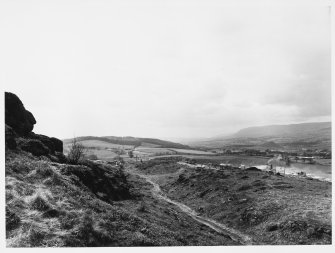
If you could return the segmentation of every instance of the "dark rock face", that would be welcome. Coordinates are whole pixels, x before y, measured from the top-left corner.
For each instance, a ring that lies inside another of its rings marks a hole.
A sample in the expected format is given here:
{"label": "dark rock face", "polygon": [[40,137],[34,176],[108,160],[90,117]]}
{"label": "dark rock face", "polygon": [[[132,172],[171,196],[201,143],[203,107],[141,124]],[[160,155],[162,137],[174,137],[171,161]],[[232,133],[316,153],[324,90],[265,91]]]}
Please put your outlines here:
{"label": "dark rock face", "polygon": [[20,149],[31,153],[36,156],[46,156],[50,155],[54,156],[56,160],[65,161],[63,153],[63,142],[56,138],[43,135],[36,134],[32,132],[34,125],[36,121],[32,113],[26,110],[23,104],[19,98],[14,94],[9,92],[5,92],[5,130],[6,148],[11,149]]}
{"label": "dark rock face", "polygon": [[51,138],[47,136],[33,133],[32,131],[29,135],[28,134],[29,139],[33,139],[38,140],[48,147],[51,152],[51,153],[58,152],[63,152],[63,142],[56,138],[52,137]]}
{"label": "dark rock face", "polygon": [[15,139],[17,136],[17,135],[11,127],[7,125],[5,125],[5,144],[6,148],[12,149],[16,149],[17,145],[17,144],[15,140]]}
{"label": "dark rock face", "polygon": [[20,135],[26,135],[33,130],[34,124],[36,124],[36,121],[34,117],[31,112],[27,111],[24,106],[20,99],[14,94],[13,93],[5,92],[5,122],[8,126],[12,127],[15,132]]}
{"label": "dark rock face", "polygon": [[48,147],[38,140],[27,139],[29,140],[20,141],[19,146],[22,150],[29,152],[36,156],[39,156],[46,155],[50,154],[50,150]]}
{"label": "dark rock face", "polygon": [[44,135],[34,134],[36,133],[31,132],[30,134],[29,132],[28,138],[30,139],[37,140],[41,142],[43,144],[52,152],[56,151],[55,150],[53,142],[50,139],[50,138]]}
{"label": "dark rock face", "polygon": [[62,154],[63,150],[63,142],[60,140],[54,137],[51,137],[50,139],[53,143],[54,144],[55,152],[61,152]]}

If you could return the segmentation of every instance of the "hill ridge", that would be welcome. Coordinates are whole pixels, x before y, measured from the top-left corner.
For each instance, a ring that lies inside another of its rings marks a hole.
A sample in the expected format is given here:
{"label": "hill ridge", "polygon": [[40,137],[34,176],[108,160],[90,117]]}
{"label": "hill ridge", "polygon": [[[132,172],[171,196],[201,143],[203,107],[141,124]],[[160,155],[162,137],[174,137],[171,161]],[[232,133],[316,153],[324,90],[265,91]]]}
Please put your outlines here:
{"label": "hill ridge", "polygon": [[[186,145],[174,142],[163,140],[156,138],[146,138],[127,136],[123,137],[113,136],[81,136],[76,138],[77,141],[92,140],[98,140],[114,144],[127,145],[141,146],[142,143],[149,143],[157,145],[159,145],[163,148],[177,148],[184,149],[191,148],[187,145]],[[72,138],[68,139],[63,139],[64,144],[65,143],[70,142],[74,139]]]}
{"label": "hill ridge", "polygon": [[274,125],[254,126],[240,129],[240,130],[233,134],[223,137],[212,138],[191,143],[192,146],[201,146],[209,148],[235,147],[237,145],[248,145],[255,148],[264,148],[265,145],[270,148],[297,149],[306,148],[327,149],[331,150],[331,122],[307,122],[309,123],[283,124],[279,125],[273,124]]}

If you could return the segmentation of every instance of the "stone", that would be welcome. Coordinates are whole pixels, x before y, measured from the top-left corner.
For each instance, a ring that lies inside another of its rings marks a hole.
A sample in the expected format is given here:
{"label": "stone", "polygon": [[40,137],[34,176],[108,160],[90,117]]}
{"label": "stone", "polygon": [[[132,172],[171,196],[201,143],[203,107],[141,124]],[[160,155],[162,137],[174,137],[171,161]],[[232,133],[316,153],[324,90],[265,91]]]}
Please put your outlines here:
{"label": "stone", "polygon": [[50,152],[49,148],[43,144],[43,143],[38,140],[34,140],[28,139],[29,140],[25,140],[20,143],[19,146],[22,150],[26,151],[36,156],[48,155]]}
{"label": "stone", "polygon": [[36,134],[32,131],[36,122],[36,121],[32,113],[26,110],[21,100],[14,94],[9,92],[5,92],[5,142],[6,150],[11,149],[20,149],[28,152],[35,156],[45,156],[51,158],[48,156],[54,156],[50,159],[61,162],[66,162],[67,160],[63,154],[63,142],[55,137],[49,137],[44,135]]}
{"label": "stone", "polygon": [[50,139],[53,143],[54,144],[55,152],[61,152],[62,154],[63,150],[63,142],[60,140],[54,137],[51,137]]}
{"label": "stone", "polygon": [[63,142],[60,140],[56,138],[52,137],[51,138],[47,136],[33,133],[34,132],[32,132],[28,134],[28,138],[31,139],[38,140],[44,144],[46,146],[47,146],[50,151],[50,153],[54,154],[56,152],[63,152]]}
{"label": "stone", "polygon": [[16,149],[17,145],[16,141],[15,140],[15,139],[17,136],[13,129],[10,126],[6,125],[5,126],[5,147],[9,149]]}
{"label": "stone", "polygon": [[6,124],[12,128],[18,135],[26,135],[33,130],[34,126],[35,123],[36,125],[36,121],[32,113],[26,110],[23,104],[19,98],[14,94],[9,92],[5,92],[5,124]]}

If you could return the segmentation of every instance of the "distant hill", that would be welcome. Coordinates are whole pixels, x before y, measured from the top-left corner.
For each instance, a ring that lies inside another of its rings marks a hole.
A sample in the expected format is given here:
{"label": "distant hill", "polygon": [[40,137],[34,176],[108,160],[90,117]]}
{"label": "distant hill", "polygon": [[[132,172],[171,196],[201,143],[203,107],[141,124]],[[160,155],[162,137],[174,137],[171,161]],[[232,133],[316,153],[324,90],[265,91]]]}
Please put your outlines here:
{"label": "distant hill", "polygon": [[261,146],[265,148],[267,148],[271,149],[275,148],[279,149],[283,147],[282,146],[272,141],[268,141],[270,142],[266,142],[260,145]]}
{"label": "distant hill", "polygon": [[235,148],[250,148],[267,149],[265,148],[274,149],[295,149],[308,148],[331,149],[331,122],[317,122],[313,123],[307,123],[283,125],[275,125],[251,127],[245,128],[230,136],[214,138],[195,142],[189,145],[202,146],[210,148],[220,148],[224,147]]}
{"label": "distant hill", "polygon": [[261,126],[255,127],[251,127],[243,129],[239,131],[231,137],[239,138],[244,137],[252,138],[269,137],[295,137],[295,138],[299,137],[303,138],[307,137],[308,138],[315,135],[323,137],[326,136],[330,136],[331,132],[331,122],[320,122],[316,123],[304,123],[300,124],[280,125]]}
{"label": "distant hill", "polygon": [[[189,146],[178,143],[163,140],[151,138],[141,138],[128,136],[124,137],[108,136],[99,137],[93,136],[83,136],[81,137],[76,137],[77,141],[79,141],[96,140],[114,144],[125,145],[140,146],[145,143],[146,145],[151,144],[157,147],[164,148],[186,149],[190,148]],[[65,139],[63,144],[69,143],[73,140],[71,139]]]}

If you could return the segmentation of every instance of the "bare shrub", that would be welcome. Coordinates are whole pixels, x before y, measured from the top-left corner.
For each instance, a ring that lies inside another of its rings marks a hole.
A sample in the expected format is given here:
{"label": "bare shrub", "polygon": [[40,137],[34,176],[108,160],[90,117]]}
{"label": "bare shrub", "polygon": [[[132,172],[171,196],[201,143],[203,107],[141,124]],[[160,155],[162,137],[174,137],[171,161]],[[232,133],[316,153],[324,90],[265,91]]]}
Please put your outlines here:
{"label": "bare shrub", "polygon": [[67,157],[68,158],[68,162],[72,164],[78,164],[78,162],[84,158],[86,152],[86,148],[81,144],[77,142],[76,138],[74,138],[71,145],[70,150]]}

